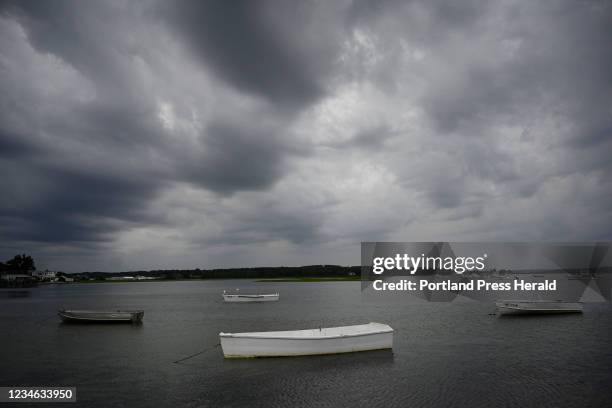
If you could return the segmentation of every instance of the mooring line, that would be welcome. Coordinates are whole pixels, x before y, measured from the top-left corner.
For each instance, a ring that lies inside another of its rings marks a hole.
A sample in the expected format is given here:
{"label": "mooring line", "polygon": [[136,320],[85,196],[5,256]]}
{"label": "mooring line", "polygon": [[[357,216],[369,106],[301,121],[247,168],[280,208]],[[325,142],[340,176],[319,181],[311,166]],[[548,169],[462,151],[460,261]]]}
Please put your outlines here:
{"label": "mooring line", "polygon": [[220,346],[220,342],[211,347],[209,347],[201,351],[181,359],[174,361],[172,363],[179,364],[184,361],[195,357],[213,349],[219,346]]}

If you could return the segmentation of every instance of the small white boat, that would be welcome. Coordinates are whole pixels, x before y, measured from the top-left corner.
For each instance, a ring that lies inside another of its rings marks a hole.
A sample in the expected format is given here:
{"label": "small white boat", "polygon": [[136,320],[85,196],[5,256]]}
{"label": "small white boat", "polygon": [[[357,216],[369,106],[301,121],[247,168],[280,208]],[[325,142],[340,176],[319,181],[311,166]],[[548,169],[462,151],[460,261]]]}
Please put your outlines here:
{"label": "small white boat", "polygon": [[223,294],[223,298],[225,302],[258,302],[279,301],[279,293],[269,294],[228,294],[224,292]]}
{"label": "small white boat", "polygon": [[83,310],[59,310],[58,315],[66,322],[125,322],[138,323],[142,321],[144,314],[144,310],[124,311],[105,311]]}
{"label": "small white boat", "polygon": [[496,302],[497,309],[501,315],[534,314],[546,314],[569,313],[580,313],[583,311],[583,307],[582,303],[578,302],[551,301],[539,300],[501,300]]}
{"label": "small white boat", "polygon": [[369,323],[369,324],[349,326],[287,331],[256,332],[246,333],[220,333],[220,342],[225,358],[272,357],[332,354],[384,349],[391,349],[393,344],[393,330],[389,325],[378,323]]}

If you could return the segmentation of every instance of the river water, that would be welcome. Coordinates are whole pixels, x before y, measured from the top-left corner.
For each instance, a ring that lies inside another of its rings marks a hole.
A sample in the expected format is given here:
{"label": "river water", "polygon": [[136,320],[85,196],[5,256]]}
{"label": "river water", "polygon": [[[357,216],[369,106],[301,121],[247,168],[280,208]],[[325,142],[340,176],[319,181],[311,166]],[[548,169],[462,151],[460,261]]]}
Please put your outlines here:
{"label": "river water", "polygon": [[[129,407],[240,407],[247,406],[278,407],[299,406],[408,407],[609,407],[612,403],[612,307],[606,303],[587,304],[584,314],[528,317],[496,317],[493,304],[476,302],[432,303],[415,298],[400,306],[373,302],[361,296],[360,282],[293,283],[260,283],[238,280],[48,285],[25,290],[0,290],[0,386],[77,386],[77,403],[71,406],[102,407],[124,406]],[[286,330],[367,323],[371,321],[387,323],[395,329],[393,350],[339,355],[264,359],[224,360],[218,340],[218,332]],[[56,313],[59,308],[145,309],[143,325],[78,325],[61,323]],[[236,288],[281,293],[280,302],[255,304],[223,304],[221,291]],[[190,359],[174,362],[201,352]]]}

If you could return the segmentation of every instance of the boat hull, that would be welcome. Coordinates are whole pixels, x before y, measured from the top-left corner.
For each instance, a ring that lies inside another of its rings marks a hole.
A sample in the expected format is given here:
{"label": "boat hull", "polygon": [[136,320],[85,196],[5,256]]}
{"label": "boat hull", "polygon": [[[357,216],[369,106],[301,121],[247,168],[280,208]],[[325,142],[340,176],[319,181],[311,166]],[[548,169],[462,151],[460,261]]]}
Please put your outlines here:
{"label": "boat hull", "polygon": [[239,302],[237,303],[246,302],[264,302],[279,301],[279,294],[250,295],[244,295],[224,294],[223,297],[225,302]]}
{"label": "boat hull", "polygon": [[58,314],[64,322],[85,323],[89,322],[108,323],[141,323],[145,312],[143,311],[81,311],[59,310]]}
{"label": "boat hull", "polygon": [[[293,335],[285,336],[277,334],[290,332],[273,332],[268,336],[262,335],[265,333],[242,333],[230,334],[220,333],[220,339],[221,345],[225,358],[244,358],[267,357],[299,356],[333,354],[385,349],[391,349],[393,345],[393,330],[385,324],[386,328],[368,333],[350,334],[340,334],[336,336],[325,336],[317,337],[312,335],[301,337]],[[323,331],[328,329],[320,329]]]}
{"label": "boat hull", "polygon": [[540,301],[498,301],[496,304],[496,308],[501,315],[522,315],[545,314],[578,313],[582,313],[583,307],[581,303],[577,302],[554,302]]}

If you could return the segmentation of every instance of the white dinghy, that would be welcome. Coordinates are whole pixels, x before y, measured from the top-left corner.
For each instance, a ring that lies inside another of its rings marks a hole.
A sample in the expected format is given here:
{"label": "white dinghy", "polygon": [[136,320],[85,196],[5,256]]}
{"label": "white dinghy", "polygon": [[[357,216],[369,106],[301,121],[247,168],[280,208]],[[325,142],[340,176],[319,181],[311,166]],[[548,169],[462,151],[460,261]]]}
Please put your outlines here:
{"label": "white dinghy", "polygon": [[223,296],[224,302],[260,302],[279,301],[279,293],[267,294],[240,294],[236,293],[232,294],[225,293],[224,291]]}
{"label": "white dinghy", "polygon": [[578,302],[551,301],[539,300],[532,300],[528,301],[518,300],[501,300],[496,302],[496,308],[501,315],[513,315],[536,314],[547,314],[570,313],[582,313],[583,309],[582,303]]}
{"label": "white dinghy", "polygon": [[241,333],[219,333],[220,341],[225,358],[267,357],[313,355],[344,353],[383,349],[391,349],[393,344],[393,330],[389,325],[378,323],[369,323],[369,324],[349,326],[301,330]]}

